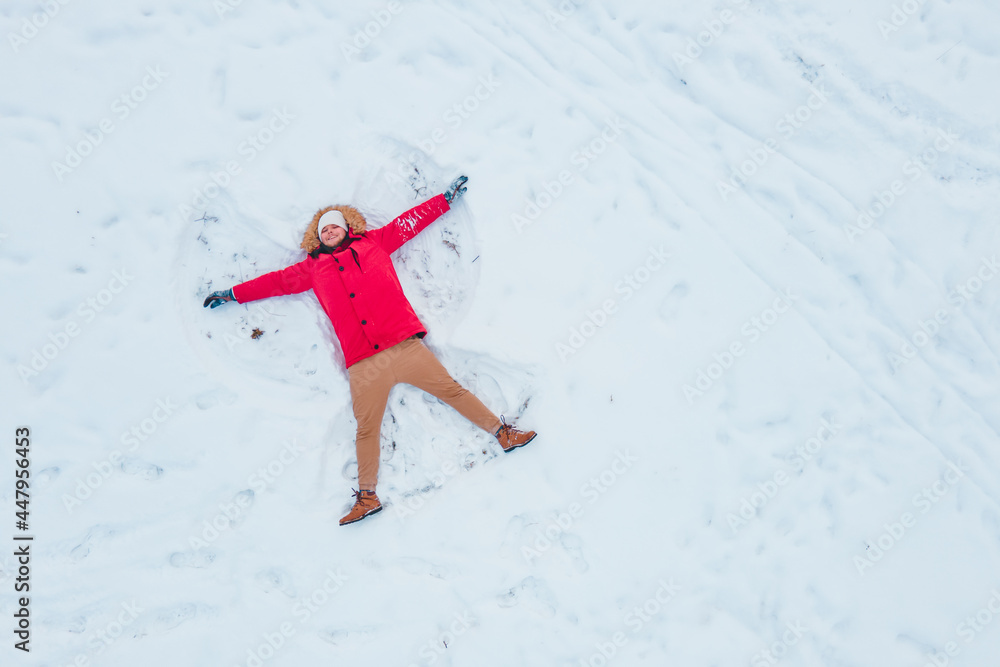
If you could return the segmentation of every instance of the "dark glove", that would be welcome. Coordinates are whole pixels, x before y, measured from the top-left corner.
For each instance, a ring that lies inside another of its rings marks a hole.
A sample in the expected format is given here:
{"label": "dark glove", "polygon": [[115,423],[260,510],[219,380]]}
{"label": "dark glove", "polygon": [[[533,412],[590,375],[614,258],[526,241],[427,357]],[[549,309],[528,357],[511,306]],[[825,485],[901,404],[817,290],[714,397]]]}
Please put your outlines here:
{"label": "dark glove", "polygon": [[467,189],[464,185],[468,180],[468,177],[462,175],[452,182],[452,183],[444,193],[447,202],[451,205],[461,197],[465,193]]}
{"label": "dark glove", "polygon": [[208,307],[215,308],[227,302],[236,300],[232,292],[232,288],[224,291],[217,291],[210,294],[205,300],[203,306]]}

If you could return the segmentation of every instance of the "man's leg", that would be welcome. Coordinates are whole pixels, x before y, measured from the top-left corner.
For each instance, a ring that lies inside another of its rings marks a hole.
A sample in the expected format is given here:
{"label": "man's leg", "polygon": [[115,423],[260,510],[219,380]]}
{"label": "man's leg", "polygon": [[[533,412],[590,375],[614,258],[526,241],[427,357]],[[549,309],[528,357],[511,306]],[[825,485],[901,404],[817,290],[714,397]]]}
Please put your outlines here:
{"label": "man's leg", "polygon": [[494,414],[474,395],[454,380],[428,347],[419,339],[409,339],[401,344],[404,353],[395,365],[397,380],[417,387],[435,396],[455,409],[467,419],[492,435],[496,434],[501,425],[500,419]]}
{"label": "man's leg", "polygon": [[378,358],[391,353],[391,349],[367,358],[349,367],[349,381],[354,413],[357,421],[356,447],[358,466],[358,478],[359,490],[375,491],[376,487],[380,458],[380,436],[381,424],[391,388],[395,384],[394,373],[388,357]]}

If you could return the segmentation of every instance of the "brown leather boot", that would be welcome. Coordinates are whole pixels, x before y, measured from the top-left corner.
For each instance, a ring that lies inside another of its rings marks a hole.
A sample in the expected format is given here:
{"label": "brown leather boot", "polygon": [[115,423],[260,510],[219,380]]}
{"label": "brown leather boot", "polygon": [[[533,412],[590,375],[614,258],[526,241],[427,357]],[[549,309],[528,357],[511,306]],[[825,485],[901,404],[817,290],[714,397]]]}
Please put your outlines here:
{"label": "brown leather boot", "polygon": [[514,449],[526,445],[538,435],[533,431],[526,432],[517,430],[511,425],[507,424],[503,416],[501,416],[501,426],[495,434],[504,451],[508,452]]}
{"label": "brown leather boot", "polygon": [[350,512],[340,520],[340,525],[346,525],[360,520],[370,515],[381,511],[382,507],[380,502],[374,491],[359,490],[354,492],[356,501]]}

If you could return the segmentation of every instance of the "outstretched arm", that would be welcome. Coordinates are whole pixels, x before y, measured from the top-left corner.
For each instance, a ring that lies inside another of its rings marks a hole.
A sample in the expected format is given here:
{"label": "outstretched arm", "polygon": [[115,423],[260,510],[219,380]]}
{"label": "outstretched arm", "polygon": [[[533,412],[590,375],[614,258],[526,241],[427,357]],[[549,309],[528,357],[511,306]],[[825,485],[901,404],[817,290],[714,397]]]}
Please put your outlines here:
{"label": "outstretched arm", "polygon": [[268,273],[233,287],[231,292],[238,303],[244,303],[270,297],[304,292],[312,287],[311,257],[300,262],[281,270]]}
{"label": "outstretched arm", "polygon": [[450,210],[451,205],[467,191],[465,184],[469,179],[465,176],[459,176],[449,187],[445,192],[413,208],[399,216],[386,226],[368,233],[368,237],[376,242],[389,254],[395,251],[406,242],[414,237],[444,213]]}
{"label": "outstretched arm", "polygon": [[378,229],[368,232],[367,236],[381,246],[386,253],[391,254],[401,247],[404,243],[415,237],[435,220],[449,210],[450,206],[442,193],[398,216],[390,223]]}

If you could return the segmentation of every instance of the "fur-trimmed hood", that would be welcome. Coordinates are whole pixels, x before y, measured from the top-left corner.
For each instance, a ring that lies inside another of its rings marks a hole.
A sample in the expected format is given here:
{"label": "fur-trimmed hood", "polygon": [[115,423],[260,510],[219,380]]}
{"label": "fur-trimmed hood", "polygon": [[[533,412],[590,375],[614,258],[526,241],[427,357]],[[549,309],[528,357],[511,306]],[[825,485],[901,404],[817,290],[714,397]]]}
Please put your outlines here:
{"label": "fur-trimmed hood", "polygon": [[336,205],[322,208],[315,214],[306,231],[300,245],[308,254],[320,247],[319,231],[317,228],[320,217],[328,211],[337,210],[343,215],[351,231],[355,235],[363,234],[366,230],[367,224],[366,219],[356,208],[346,205]]}

